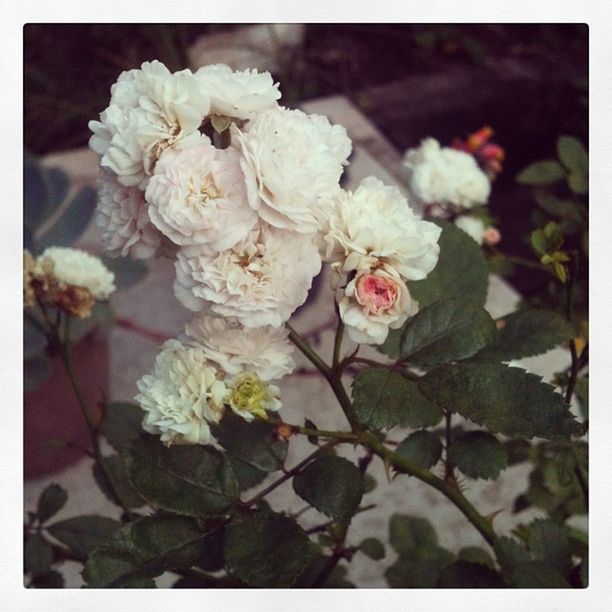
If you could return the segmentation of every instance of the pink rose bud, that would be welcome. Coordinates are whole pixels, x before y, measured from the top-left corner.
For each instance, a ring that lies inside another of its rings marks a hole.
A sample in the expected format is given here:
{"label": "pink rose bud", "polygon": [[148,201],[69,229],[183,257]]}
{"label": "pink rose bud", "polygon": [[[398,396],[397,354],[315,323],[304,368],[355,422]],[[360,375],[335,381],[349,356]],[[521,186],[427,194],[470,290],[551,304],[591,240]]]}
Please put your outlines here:
{"label": "pink rose bud", "polygon": [[392,279],[378,276],[372,274],[368,274],[361,277],[358,281],[356,287],[357,298],[360,304],[364,305],[370,313],[376,314],[380,314],[390,309],[396,301],[399,293],[399,289],[397,285]]}
{"label": "pink rose bud", "polygon": [[493,227],[488,227],[485,231],[483,237],[485,243],[490,246],[493,246],[499,243],[501,239],[501,234],[497,228]]}

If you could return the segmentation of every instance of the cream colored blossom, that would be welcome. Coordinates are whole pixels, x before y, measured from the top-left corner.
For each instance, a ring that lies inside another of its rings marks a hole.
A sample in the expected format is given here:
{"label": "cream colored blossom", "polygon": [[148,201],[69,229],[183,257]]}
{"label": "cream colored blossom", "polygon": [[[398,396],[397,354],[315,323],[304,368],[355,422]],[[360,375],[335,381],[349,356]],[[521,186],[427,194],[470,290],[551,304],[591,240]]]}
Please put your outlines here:
{"label": "cream colored blossom", "polygon": [[180,150],[167,149],[161,157],[146,190],[146,198],[149,203],[149,215],[154,225],[175,244],[183,246],[207,246],[214,251],[227,249],[246,237],[257,221],[257,216],[247,203],[245,179],[240,166],[240,156],[235,149],[220,150],[213,147],[207,136],[201,135],[198,141]]}
{"label": "cream colored blossom", "polygon": [[423,220],[415,214],[397,188],[385,185],[374,177],[364,178],[354,193],[342,192],[337,199],[329,220],[329,230],[325,238],[327,244],[326,261],[332,262],[335,268],[345,273],[367,267],[375,268],[380,264],[389,264],[406,280],[423,280],[437,263],[439,252],[438,240],[442,230],[436,225]]}
{"label": "cream colored blossom", "polygon": [[381,344],[386,340],[389,330],[401,327],[408,317],[416,314],[419,305],[411,298],[405,283],[395,269],[387,265],[372,270],[367,267],[358,271],[345,288],[339,303],[340,316],[347,329],[350,338],[355,342],[363,344]]}
{"label": "cream colored blossom", "polygon": [[265,418],[267,411],[277,411],[281,408],[280,395],[280,389],[276,386],[263,381],[255,374],[240,374],[228,382],[229,389],[228,402],[233,412],[245,420],[250,422],[256,417]]}
{"label": "cream colored blossom", "polygon": [[314,276],[320,272],[321,261],[312,236],[279,230],[268,226],[253,229],[247,238],[230,249],[217,253],[211,253],[207,250],[194,254],[181,249],[176,264],[177,275],[174,287],[176,297],[189,309],[199,311],[207,306],[213,314],[225,317],[236,317],[245,327],[279,326],[287,320],[298,306],[306,300]]}
{"label": "cream colored blossom", "polygon": [[278,106],[277,100],[281,97],[278,87],[278,83],[274,83],[269,72],[259,73],[256,69],[235,71],[225,64],[213,64],[201,68],[194,74],[211,98],[211,107],[210,112],[215,123],[224,118],[231,119],[247,120],[252,118],[258,113],[274,108]]}
{"label": "cream colored blossom", "polygon": [[37,260],[37,268],[41,268],[45,260],[52,262],[53,266],[53,275],[57,281],[66,285],[71,285],[87,289],[96,300],[106,300],[115,289],[114,280],[114,273],[108,270],[99,258],[81,250],[65,247],[48,247]]}
{"label": "cream colored blossom", "polygon": [[152,373],[144,375],[137,383],[139,393],[135,398],[145,412],[142,426],[145,431],[159,435],[162,442],[168,446],[172,444],[207,444],[211,442],[210,423],[218,423],[223,415],[228,394],[228,390],[216,367],[208,361],[202,349],[196,346],[185,345],[177,340],[167,340],[157,357]]}
{"label": "cream colored blossom", "polygon": [[317,207],[321,199],[327,199],[339,191],[339,181],[352,146],[344,127],[330,124],[327,118],[319,115],[308,115],[299,110],[281,108],[260,113],[241,130],[235,125],[231,125],[232,143],[243,155],[242,165],[247,180],[249,203],[264,221],[276,227],[302,233],[312,233],[318,229]]}
{"label": "cream colored blossom", "polygon": [[129,254],[135,259],[148,259],[157,253],[162,241],[162,236],[158,229],[151,223],[148,211],[148,206],[142,191],[136,187],[125,187],[118,182],[116,176],[107,171],[102,173],[98,195],[96,224],[101,233],[105,249],[110,256],[125,256]]}
{"label": "cream colored blossom", "polygon": [[169,147],[179,147],[189,139],[199,137],[198,129],[210,109],[210,97],[189,69],[172,74],[160,61],[144,62],[140,68],[123,72],[112,87],[110,104],[100,115],[100,121],[89,121],[89,127],[93,134],[89,142],[90,148],[101,156],[101,165],[113,171],[121,184],[128,187],[137,186],[144,190],[162,152]]}
{"label": "cream colored blossom", "polygon": [[480,168],[474,157],[468,153],[451,148],[443,147],[433,138],[428,138],[422,141],[420,147],[406,151],[403,162],[408,171],[410,190],[417,200],[425,204],[450,204],[463,208],[470,208],[486,204],[490,194],[491,185],[487,176]]}
{"label": "cream colored blossom", "polygon": [[486,227],[482,219],[469,215],[462,215],[455,218],[454,225],[466,233],[481,246],[483,244]]}
{"label": "cream colored blossom", "polygon": [[214,362],[229,375],[234,376],[247,372],[256,373],[262,381],[267,381],[280,378],[292,372],[295,367],[295,363],[292,357],[293,347],[289,341],[287,331],[282,327],[272,327],[248,328],[241,325],[237,320],[199,315],[187,324],[185,330],[188,337],[199,345],[209,360]]}

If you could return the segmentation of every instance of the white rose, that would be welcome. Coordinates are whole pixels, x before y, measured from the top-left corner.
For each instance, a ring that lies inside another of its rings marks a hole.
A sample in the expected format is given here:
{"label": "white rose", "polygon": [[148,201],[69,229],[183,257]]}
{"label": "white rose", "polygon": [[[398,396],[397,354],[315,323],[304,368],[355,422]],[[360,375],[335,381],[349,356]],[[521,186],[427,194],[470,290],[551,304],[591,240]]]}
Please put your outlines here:
{"label": "white rose", "polygon": [[229,392],[214,366],[207,362],[205,354],[200,347],[184,345],[177,340],[167,340],[157,357],[152,373],[144,375],[137,383],[139,393],[135,399],[146,413],[142,425],[144,430],[153,434],[159,434],[162,442],[168,446],[174,443],[209,444],[211,439],[209,423],[218,423],[223,415],[225,402]]}
{"label": "white rose", "polygon": [[455,226],[462,230],[475,240],[479,245],[483,244],[486,228],[484,222],[479,218],[468,215],[461,215],[456,218],[454,222]]}
{"label": "white rose", "polygon": [[257,69],[234,71],[226,64],[214,64],[199,69],[195,75],[211,98],[211,114],[220,117],[243,120],[251,119],[255,114],[277,107],[277,101],[281,96],[278,87],[278,83],[274,83],[269,72],[258,73]]}
{"label": "white rose", "polygon": [[241,130],[235,124],[231,126],[232,145],[240,150],[244,158],[242,163],[248,186],[249,203],[264,221],[276,227],[303,233],[315,233],[319,224],[317,218],[319,201],[330,197],[339,190],[339,181],[352,146],[344,127],[330,124],[327,118],[319,115],[307,115],[301,111],[280,108],[259,114]]}
{"label": "white rose", "polygon": [[206,136],[202,135],[197,142],[180,150],[168,149],[162,155],[146,189],[146,198],[150,205],[149,215],[154,225],[175,244],[183,246],[196,245],[206,245],[212,250],[217,251],[227,249],[246,237],[257,221],[257,216],[247,203],[245,179],[240,166],[240,155],[233,149],[220,150],[214,147]]}
{"label": "white rose", "polygon": [[344,290],[343,296],[339,303],[340,316],[347,329],[350,338],[355,342],[363,344],[382,344],[386,340],[389,330],[401,327],[408,317],[416,314],[419,305],[410,297],[407,287],[397,272],[391,266],[384,266],[371,270],[367,268],[359,270]]}
{"label": "white rose", "polygon": [[63,247],[48,247],[37,260],[39,267],[45,259],[53,262],[53,276],[61,283],[86,288],[96,300],[106,300],[115,289],[114,281],[115,277],[113,272],[109,271],[99,258],[78,249]]}
{"label": "white rose", "polygon": [[200,311],[207,305],[213,313],[225,317],[236,317],[246,327],[280,326],[290,317],[294,310],[306,300],[314,276],[320,272],[321,261],[312,236],[283,231],[267,226],[263,226],[253,230],[246,239],[229,249],[220,253],[211,253],[205,250],[197,254],[181,249],[176,264],[177,277],[174,285],[175,295],[184,306],[195,311]]}
{"label": "white rose", "polygon": [[490,195],[491,185],[487,176],[481,169],[473,156],[465,152],[447,147],[441,147],[435,139],[429,138],[422,141],[420,147],[406,151],[403,163],[408,169],[410,191],[422,204],[450,204],[464,208],[470,208],[486,204]]}
{"label": "white rose", "polygon": [[255,373],[264,381],[280,378],[292,372],[295,367],[295,363],[292,357],[293,348],[288,339],[288,332],[282,327],[269,327],[251,328],[243,327],[238,321],[225,318],[206,316],[197,316],[186,325],[185,331],[188,337],[199,345],[209,360],[215,362],[227,373],[232,376],[249,372]]}
{"label": "white rose", "polygon": [[210,109],[210,97],[189,69],[172,74],[160,61],[144,62],[141,68],[123,72],[116,83],[111,88],[111,100],[109,106],[100,115],[101,121],[89,121],[89,127],[93,134],[89,142],[90,148],[101,156],[101,165],[112,170],[118,177],[119,182],[128,187],[137,186],[144,190],[162,152],[169,147],[179,146],[190,138],[199,136],[198,128]]}
{"label": "white rose", "polygon": [[103,172],[98,193],[98,201],[96,219],[96,224],[101,233],[105,249],[110,256],[126,256],[130,254],[135,259],[146,259],[152,257],[161,245],[162,235],[152,224],[148,212],[148,206],[145,200],[144,193],[136,187],[125,187],[118,182],[116,176],[108,172]]}
{"label": "white rose", "polygon": [[335,267],[347,272],[368,266],[376,268],[377,262],[392,265],[405,280],[423,280],[437,263],[439,252],[438,240],[442,229],[434,224],[423,220],[415,214],[397,188],[385,185],[374,177],[364,178],[354,193],[342,192],[337,199],[334,209],[329,219],[329,231],[325,238],[327,244],[326,261],[334,263]]}
{"label": "white rose", "polygon": [[233,412],[248,422],[252,421],[256,417],[265,418],[267,411],[277,411],[281,408],[280,395],[280,389],[276,386],[263,381],[257,375],[253,374],[244,373],[238,375],[227,381],[229,391],[228,402]]}

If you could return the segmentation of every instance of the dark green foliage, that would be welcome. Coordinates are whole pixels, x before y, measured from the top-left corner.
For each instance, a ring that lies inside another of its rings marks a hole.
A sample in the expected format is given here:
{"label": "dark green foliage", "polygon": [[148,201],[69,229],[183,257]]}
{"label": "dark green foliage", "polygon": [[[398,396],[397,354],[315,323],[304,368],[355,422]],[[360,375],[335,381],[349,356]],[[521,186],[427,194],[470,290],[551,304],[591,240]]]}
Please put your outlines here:
{"label": "dark green foliage", "polygon": [[437,586],[443,588],[503,588],[507,586],[499,572],[484,564],[471,562],[460,559],[445,568],[441,573]]}
{"label": "dark green foliage", "polygon": [[228,567],[234,575],[252,587],[275,588],[291,586],[304,569],[311,556],[311,552],[307,535],[291,518],[265,510],[261,510],[253,513],[235,516],[227,527],[224,548],[225,559]]}
{"label": "dark green foliage", "polygon": [[66,504],[68,497],[67,491],[57,484],[50,484],[42,492],[38,500],[37,507],[37,517],[42,524],[54,515]]}
{"label": "dark green foliage", "polygon": [[445,410],[455,412],[493,431],[512,437],[530,438],[534,437],[551,438],[578,432],[580,427],[569,411],[563,396],[555,392],[552,386],[542,382],[540,377],[520,369],[499,364],[477,363],[468,363],[440,367],[428,373],[422,380],[419,385],[425,396]]}
{"label": "dark green foliage", "polygon": [[396,454],[406,458],[414,464],[427,469],[435,465],[441,457],[442,447],[439,437],[431,432],[424,430],[419,430],[411,434],[399,444],[395,450]]}
{"label": "dark green foliage", "polygon": [[95,515],[86,515],[72,518],[52,524],[48,528],[49,533],[68,548],[74,554],[84,560],[98,547],[108,542],[112,535],[121,527],[121,523],[111,518]]}
{"label": "dark green foliage", "polygon": [[535,559],[541,561],[558,570],[561,575],[566,576],[572,568],[571,549],[567,535],[563,528],[549,519],[537,519],[528,526],[529,540],[529,547]]}
{"label": "dark green foliage", "polygon": [[530,165],[519,173],[516,178],[517,182],[526,185],[548,185],[561,180],[566,177],[566,172],[559,162],[555,160],[545,160],[535,162]]}
{"label": "dark green foliage", "polygon": [[464,474],[472,478],[493,479],[497,478],[502,470],[507,466],[507,454],[501,443],[492,435],[482,431],[471,431],[465,433],[453,441],[448,450],[449,460]]}
{"label": "dark green foliage", "polygon": [[53,561],[53,551],[50,545],[41,534],[36,533],[29,536],[26,540],[24,552],[24,571],[34,577],[43,575],[48,572]]}
{"label": "dark green foliage", "polygon": [[438,406],[423,396],[416,382],[407,379],[397,372],[383,367],[374,367],[360,371],[353,382],[353,392],[354,408],[358,418],[361,422],[375,429],[387,429],[397,425],[402,425],[416,428],[432,426],[438,423],[442,417],[442,412]]}
{"label": "dark green foliage", "polygon": [[227,458],[211,446],[173,446],[167,449],[155,438],[148,436],[135,441],[131,446],[123,451],[122,455],[131,484],[142,497],[155,507],[187,516],[202,517],[214,516],[224,514],[236,503],[239,492],[238,483]]}
{"label": "dark green foliage", "polygon": [[145,500],[137,493],[129,481],[125,465],[120,456],[116,454],[104,457],[99,461],[94,462],[92,470],[94,478],[100,489],[109,501],[120,507],[124,507],[132,509],[141,507],[145,504]]}
{"label": "dark green foliage", "polygon": [[135,403],[123,402],[114,402],[105,406],[104,411],[104,415],[100,425],[100,430],[106,439],[113,448],[118,451],[125,447],[129,446],[131,442],[137,439],[143,431],[142,426],[142,421],[145,414],[141,408]]}
{"label": "dark green foliage", "polygon": [[293,488],[298,495],[321,512],[335,519],[347,519],[356,511],[364,492],[364,487],[362,475],[358,468],[352,463],[344,458],[331,455],[321,455],[293,478]]}
{"label": "dark green foliage", "polygon": [[359,544],[358,549],[364,554],[373,560],[382,560],[385,556],[385,548],[382,542],[375,538],[366,538]]}

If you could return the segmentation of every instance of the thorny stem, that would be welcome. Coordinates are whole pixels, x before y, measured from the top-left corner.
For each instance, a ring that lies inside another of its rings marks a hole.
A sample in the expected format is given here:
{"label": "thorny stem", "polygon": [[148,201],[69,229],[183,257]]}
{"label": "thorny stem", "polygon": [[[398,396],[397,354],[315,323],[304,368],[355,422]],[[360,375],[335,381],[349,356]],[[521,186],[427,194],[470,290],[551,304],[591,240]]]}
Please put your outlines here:
{"label": "thorny stem", "polygon": [[[578,272],[578,255],[574,253],[572,259],[573,266],[568,275],[566,290],[566,319],[571,325],[573,322],[573,292],[575,280]],[[576,385],[579,368],[579,361],[575,341],[572,337],[569,342],[569,346],[571,355],[571,367],[569,380],[565,398],[569,405]]]}
{"label": "thorny stem", "polygon": [[453,466],[449,458],[449,450],[452,440],[452,427],[451,429],[452,413],[449,411],[445,411],[445,463],[444,461],[445,469],[445,482],[455,482]]}
{"label": "thorny stem", "polygon": [[333,359],[332,364],[332,369],[334,372],[337,370],[340,359],[340,353],[344,332],[344,326],[343,322],[339,319],[336,331],[334,341]]}
{"label": "thorny stem", "polygon": [[548,274],[556,277],[556,276],[553,270],[537,262],[524,258],[517,256],[507,254],[495,248],[494,253],[497,255],[501,256],[511,263],[528,268],[538,270],[544,272]]}

